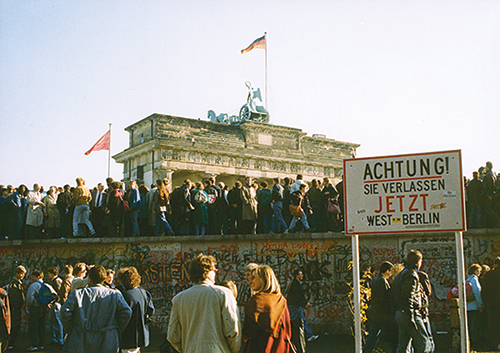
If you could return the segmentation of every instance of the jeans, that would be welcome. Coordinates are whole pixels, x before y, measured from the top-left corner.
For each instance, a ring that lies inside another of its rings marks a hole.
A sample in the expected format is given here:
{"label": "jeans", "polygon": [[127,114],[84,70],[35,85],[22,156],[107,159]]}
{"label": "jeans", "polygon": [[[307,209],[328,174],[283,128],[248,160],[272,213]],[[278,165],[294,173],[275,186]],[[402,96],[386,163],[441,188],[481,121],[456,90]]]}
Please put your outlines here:
{"label": "jeans", "polygon": [[261,214],[262,218],[262,222],[263,230],[264,234],[268,234],[270,232],[271,228],[271,223],[272,215],[266,214]]}
{"label": "jeans", "polygon": [[300,220],[304,226],[305,230],[309,230],[310,228],[307,220],[307,216],[304,210],[304,214],[301,216],[293,216],[292,220],[288,229],[288,230],[292,230],[295,226],[298,220]]}
{"label": "jeans", "polygon": [[62,345],[64,344],[63,333],[63,328],[62,323],[60,318],[60,314],[61,304],[59,303],[54,303],[51,308],[49,313],[49,317],[48,321],[51,341],[56,343]]}
{"label": "jeans", "polygon": [[368,337],[367,337],[365,345],[363,347],[363,353],[371,353],[379,341],[384,327],[381,324],[377,322],[373,322],[370,326],[368,333]]}
{"label": "jeans", "polygon": [[166,212],[158,212],[156,216],[155,234],[156,236],[165,234],[166,230],[168,234],[172,234],[173,230],[168,222],[166,218]]}
{"label": "jeans", "polygon": [[295,320],[299,319],[303,321],[303,327],[305,335],[305,338],[308,339],[313,336],[312,330],[311,329],[306,320],[305,315],[303,309],[303,307],[291,305],[288,306],[291,320]]}
{"label": "jeans", "polygon": [[282,215],[283,203],[282,201],[277,201],[273,204],[273,208],[274,214],[272,220],[272,229],[274,232],[278,232],[278,233],[287,229],[288,228],[286,223]]}
{"label": "jeans", "polygon": [[131,220],[132,232],[131,236],[132,235],[134,237],[140,236],[140,230],[139,226],[138,221],[139,210],[132,210],[129,215]]}
{"label": "jeans", "polygon": [[431,342],[428,336],[427,330],[424,324],[422,317],[418,315],[414,316],[413,322],[409,313],[398,309],[396,312],[396,321],[398,325],[398,344],[397,353],[412,353],[412,345],[414,353],[431,353],[432,349]]}
{"label": "jeans", "polygon": [[428,317],[424,317],[426,318],[423,318],[424,325],[426,329],[426,331],[428,335],[430,347],[429,348],[429,353],[434,353],[435,349],[435,345],[432,334],[432,331],[429,318]]}
{"label": "jeans", "polygon": [[195,235],[201,235],[201,236],[205,235],[205,233],[206,229],[204,224],[196,224],[194,225],[195,229]]}
{"label": "jeans", "polygon": [[219,209],[217,213],[217,234],[221,234],[226,235],[228,234],[228,219],[226,211]]}
{"label": "jeans", "polygon": [[78,223],[82,223],[86,224],[90,231],[91,235],[95,235],[95,231],[89,219],[89,206],[85,204],[86,205],[79,205],[75,206],[73,217],[73,236],[76,237],[78,236]]}

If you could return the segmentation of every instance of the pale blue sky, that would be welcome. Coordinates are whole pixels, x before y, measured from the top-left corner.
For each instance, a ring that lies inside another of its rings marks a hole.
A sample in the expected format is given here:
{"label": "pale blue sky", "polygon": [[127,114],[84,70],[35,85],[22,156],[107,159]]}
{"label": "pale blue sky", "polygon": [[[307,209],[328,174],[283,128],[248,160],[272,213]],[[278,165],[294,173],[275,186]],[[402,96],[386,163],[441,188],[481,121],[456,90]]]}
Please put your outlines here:
{"label": "pale blue sky", "polygon": [[[295,1],[100,1],[2,0],[0,4],[0,148],[3,156],[0,184],[40,183],[45,186],[72,183],[77,176],[83,177],[91,187],[107,177],[107,151],[95,152],[88,156],[83,155],[106,131],[112,122],[112,153],[116,154],[128,146],[128,135],[123,128],[153,113],[205,119],[208,110],[236,113],[246,99],[245,80],[264,90],[264,50],[255,50],[242,55],[239,51],[268,31],[268,94],[271,123],[299,128],[310,134],[321,133],[337,140],[359,143],[358,156],[363,157],[462,149],[464,174],[468,176],[489,159],[500,172],[500,153],[498,147],[500,100],[500,1],[420,1],[327,0]],[[122,178],[122,166],[112,163],[112,177]]]}

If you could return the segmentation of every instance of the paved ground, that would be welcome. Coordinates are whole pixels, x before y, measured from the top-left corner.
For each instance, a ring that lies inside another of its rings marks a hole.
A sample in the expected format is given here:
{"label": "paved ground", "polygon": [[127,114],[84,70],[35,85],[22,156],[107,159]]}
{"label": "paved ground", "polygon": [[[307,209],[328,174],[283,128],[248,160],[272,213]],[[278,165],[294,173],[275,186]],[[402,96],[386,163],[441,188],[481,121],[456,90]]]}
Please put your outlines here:
{"label": "paved ground", "polygon": [[[340,353],[354,353],[354,340],[348,336],[335,336],[321,335],[318,340],[308,343],[307,348],[307,353],[333,353],[331,352]],[[159,353],[159,347],[164,339],[164,335],[156,332],[154,332],[151,337],[151,342],[150,346],[140,352]],[[15,352],[25,352],[30,345],[29,337],[27,333],[23,333],[19,338]],[[45,347],[44,352],[51,353],[60,353],[62,348],[55,347],[50,345]],[[49,337],[47,337],[46,342],[49,342]]]}
{"label": "paved ground", "polygon": [[[354,339],[350,336],[331,335],[323,334],[315,341],[308,343],[307,348],[307,353],[355,353],[355,346]],[[450,353],[451,343],[450,338],[446,335],[440,335],[435,337],[436,345],[436,349],[435,353]],[[152,332],[151,341],[151,345],[141,352],[155,353],[159,353],[159,347],[164,338],[163,334],[156,332]],[[18,345],[14,351],[19,352],[25,352],[30,345],[28,333],[23,333],[19,338]],[[44,352],[51,353],[60,353],[62,349],[48,345],[50,346],[45,347]],[[46,342],[50,342],[48,336]]]}

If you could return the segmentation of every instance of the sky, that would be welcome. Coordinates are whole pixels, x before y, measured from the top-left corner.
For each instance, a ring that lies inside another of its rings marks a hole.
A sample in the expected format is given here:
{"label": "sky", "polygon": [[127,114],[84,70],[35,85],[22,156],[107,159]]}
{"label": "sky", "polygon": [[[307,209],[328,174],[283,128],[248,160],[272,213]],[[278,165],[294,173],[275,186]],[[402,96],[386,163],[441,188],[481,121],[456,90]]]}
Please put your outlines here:
{"label": "sky", "polygon": [[[497,140],[500,130],[500,0],[414,0],[343,0],[275,1],[107,0],[68,1],[64,0],[1,0],[0,5],[0,150],[2,154],[0,184],[53,185],[75,184],[75,177],[83,177],[91,188],[107,177],[108,151],[101,151],[83,155],[112,125],[111,155],[117,154],[128,147],[128,134],[124,128],[154,113],[193,118],[207,119],[207,111],[236,114],[246,101],[245,80],[265,92],[265,50],[256,49],[244,54],[239,52],[267,31],[268,108],[271,124],[300,128],[310,135],[319,133],[336,140],[360,144],[356,156],[367,157],[461,149],[463,173],[467,176],[491,160],[495,171],[500,171],[500,153]],[[111,176],[122,179],[122,165],[111,162]]]}

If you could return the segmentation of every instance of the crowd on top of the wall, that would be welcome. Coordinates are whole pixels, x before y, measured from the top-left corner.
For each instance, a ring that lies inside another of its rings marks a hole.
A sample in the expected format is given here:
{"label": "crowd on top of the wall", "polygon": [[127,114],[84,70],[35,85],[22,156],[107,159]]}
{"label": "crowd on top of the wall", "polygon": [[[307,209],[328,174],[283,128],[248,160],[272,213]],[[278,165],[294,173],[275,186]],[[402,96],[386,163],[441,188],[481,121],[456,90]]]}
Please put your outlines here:
{"label": "crowd on top of the wall", "polygon": [[[89,236],[104,237],[171,235],[239,234],[343,231],[343,181],[333,185],[328,178],[316,179],[307,184],[298,174],[295,181],[287,177],[282,180],[275,178],[270,186],[266,181],[256,182],[250,177],[245,178],[244,183],[238,181],[231,187],[210,177],[196,183],[188,179],[180,186],[171,186],[166,179],[158,181],[149,188],[143,184],[139,185],[133,180],[126,184],[106,178],[107,188],[101,182],[89,192],[82,178],[76,178],[77,186],[73,187],[68,184],[63,187],[51,186],[46,192],[36,183],[31,191],[24,185],[17,187],[0,185],[0,236],[4,239],[25,239],[85,237]],[[473,180],[464,178],[468,228],[500,228],[500,175],[493,173],[491,161],[486,166],[473,173]]]}
{"label": "crowd on top of the wall", "polygon": [[491,162],[486,162],[486,166],[479,168],[477,172],[473,172],[473,179],[471,180],[464,178],[466,194],[466,201],[468,228],[496,228],[500,227],[500,174],[493,173],[493,166]]}
{"label": "crowd on top of the wall", "polygon": [[341,184],[333,185],[328,178],[312,181],[310,185],[303,181],[301,175],[297,175],[295,182],[291,178],[273,179],[273,186],[264,181],[256,184],[250,176],[242,183],[237,180],[231,188],[222,182],[216,183],[214,178],[208,178],[200,182],[184,181],[183,185],[172,188],[166,179],[158,181],[149,188],[143,184],[139,185],[133,180],[125,184],[110,178],[106,179],[107,187],[100,183],[90,191],[82,178],[76,178],[77,186],[65,185],[62,189],[52,185],[46,193],[40,185],[35,184],[31,191],[23,184],[17,188],[0,186],[0,235],[5,239],[41,239],[81,237],[118,237],[129,236],[231,234],[282,233],[305,231],[310,232],[342,231],[343,225],[342,213],[343,201],[343,188]]}

